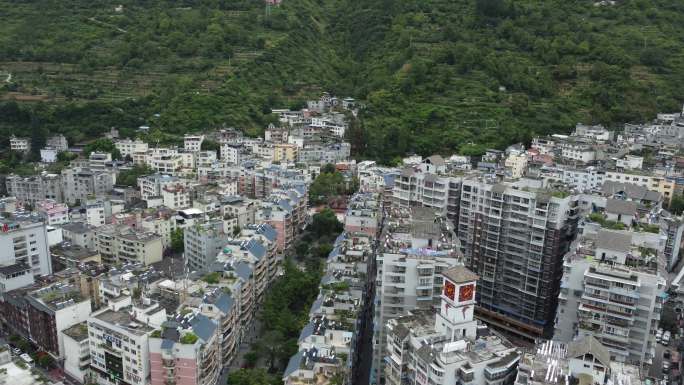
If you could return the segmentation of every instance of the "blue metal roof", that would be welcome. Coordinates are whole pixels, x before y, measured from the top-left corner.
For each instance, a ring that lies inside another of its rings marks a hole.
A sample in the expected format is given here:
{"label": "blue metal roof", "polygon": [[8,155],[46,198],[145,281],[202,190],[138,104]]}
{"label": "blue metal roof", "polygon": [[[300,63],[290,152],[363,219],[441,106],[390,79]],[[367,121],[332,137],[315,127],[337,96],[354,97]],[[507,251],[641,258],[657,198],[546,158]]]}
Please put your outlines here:
{"label": "blue metal roof", "polygon": [[332,275],[328,274],[325,274],[321,279],[321,283],[322,285],[326,285],[336,281],[336,280]]}
{"label": "blue metal roof", "polygon": [[319,295],[315,301],[313,303],[310,309],[309,315],[310,314],[311,315],[317,312],[321,307],[324,299],[322,295]]}
{"label": "blue metal roof", "polygon": [[315,328],[313,321],[310,321],[302,330],[298,339],[298,343],[300,343],[310,336],[313,335]]}
{"label": "blue metal roof", "polygon": [[383,177],[385,186],[387,187],[391,187],[395,184],[394,183],[396,176],[395,174],[384,174]]}
{"label": "blue metal roof", "polygon": [[205,341],[209,340],[213,334],[217,326],[211,319],[204,315],[200,313],[195,315],[191,321],[192,328],[194,333],[200,338]]}
{"label": "blue metal roof", "polygon": [[[213,305],[217,307],[221,311],[225,314],[229,313],[234,304],[234,300],[230,294],[222,292],[213,300]],[[209,301],[205,300],[205,303],[210,303]]]}
{"label": "blue metal roof", "polygon": [[161,345],[161,349],[167,349],[165,350],[172,349],[175,343],[175,342],[169,339],[163,339]]}
{"label": "blue metal roof", "polygon": [[237,263],[234,267],[236,274],[241,278],[245,280],[250,280],[253,271],[249,264],[246,262],[241,261]]}
{"label": "blue metal roof", "polygon": [[247,250],[258,259],[260,259],[266,254],[266,250],[264,246],[259,242],[255,239],[251,239],[245,246],[246,251]]}
{"label": "blue metal roof", "polygon": [[333,258],[339,255],[340,255],[340,249],[339,247],[335,247],[329,254],[328,256],[329,258]]}
{"label": "blue metal roof", "polygon": [[274,242],[277,238],[277,231],[270,225],[266,223],[262,224],[257,227],[257,233],[266,237],[269,241]]}
{"label": "blue metal roof", "polygon": [[304,356],[307,353],[304,351],[300,351],[291,357],[285,370],[283,374],[283,378],[285,378],[289,376],[299,369]]}
{"label": "blue metal roof", "polygon": [[346,232],[341,232],[335,240],[334,244],[336,245],[345,240],[346,238]]}
{"label": "blue metal roof", "polygon": [[287,211],[292,211],[293,209],[288,200],[284,199],[283,199],[279,201],[278,204],[281,208]]}

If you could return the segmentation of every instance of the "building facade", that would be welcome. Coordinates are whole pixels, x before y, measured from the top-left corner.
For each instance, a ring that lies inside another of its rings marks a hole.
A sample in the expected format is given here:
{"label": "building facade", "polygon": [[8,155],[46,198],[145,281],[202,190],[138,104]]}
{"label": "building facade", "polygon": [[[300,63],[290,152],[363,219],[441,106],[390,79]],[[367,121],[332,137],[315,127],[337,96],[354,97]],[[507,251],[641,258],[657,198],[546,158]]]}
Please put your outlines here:
{"label": "building facade", "polygon": [[463,182],[458,233],[463,246],[467,266],[480,276],[478,296],[478,317],[495,326],[530,339],[552,335],[563,258],[576,234],[578,218],[578,197],[562,192],[546,191],[513,184],[492,183],[477,179],[468,179]]}

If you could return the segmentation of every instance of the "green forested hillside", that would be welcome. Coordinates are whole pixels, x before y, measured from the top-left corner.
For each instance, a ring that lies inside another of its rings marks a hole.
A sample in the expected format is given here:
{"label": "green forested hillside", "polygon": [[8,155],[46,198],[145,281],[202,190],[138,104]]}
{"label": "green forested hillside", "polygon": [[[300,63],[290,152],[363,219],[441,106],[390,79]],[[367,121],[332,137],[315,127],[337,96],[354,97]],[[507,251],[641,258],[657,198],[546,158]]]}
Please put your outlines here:
{"label": "green forested hillside", "polygon": [[10,82],[4,83],[0,96],[44,100],[0,103],[0,127],[2,133],[31,131],[37,138],[48,131],[63,131],[76,140],[87,139],[113,126],[130,129],[144,123],[173,134],[225,125],[256,133],[271,119],[270,108],[297,107],[307,98],[324,91],[357,97],[367,106],[349,134],[357,155],[389,162],[407,152],[429,153],[458,151],[475,154],[490,146],[501,147],[511,142],[528,140],[532,134],[569,131],[577,121],[618,126],[621,122],[649,120],[657,111],[679,110],[684,99],[684,28],[684,2],[665,0],[625,0],[609,6],[582,0],[284,0],[280,7],[267,7],[260,0],[121,1],[121,10],[105,0],[0,0],[0,80],[4,71],[13,74]]}

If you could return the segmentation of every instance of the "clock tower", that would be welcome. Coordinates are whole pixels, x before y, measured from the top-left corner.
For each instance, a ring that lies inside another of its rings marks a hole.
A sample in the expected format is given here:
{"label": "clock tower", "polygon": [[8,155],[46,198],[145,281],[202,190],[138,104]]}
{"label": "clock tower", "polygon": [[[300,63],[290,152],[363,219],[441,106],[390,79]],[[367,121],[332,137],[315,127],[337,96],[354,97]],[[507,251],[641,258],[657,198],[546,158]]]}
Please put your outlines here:
{"label": "clock tower", "polygon": [[443,284],[441,298],[441,304],[439,312],[436,318],[435,330],[449,337],[451,341],[463,340],[464,338],[476,339],[477,323],[474,319],[475,295],[476,282],[479,277],[468,269],[463,266],[455,266],[443,272]]}

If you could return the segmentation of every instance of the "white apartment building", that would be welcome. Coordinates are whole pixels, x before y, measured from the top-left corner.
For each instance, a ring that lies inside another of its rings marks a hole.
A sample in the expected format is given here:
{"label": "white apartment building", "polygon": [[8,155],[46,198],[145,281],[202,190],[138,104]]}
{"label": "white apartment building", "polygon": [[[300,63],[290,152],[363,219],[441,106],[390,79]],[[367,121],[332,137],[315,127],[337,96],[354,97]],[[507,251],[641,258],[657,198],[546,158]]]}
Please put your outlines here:
{"label": "white apartment building", "polygon": [[34,276],[43,276],[52,274],[52,267],[48,245],[48,240],[46,226],[38,217],[29,217],[25,218],[0,218],[0,260],[0,266],[4,266],[20,264],[25,264],[29,266]]}
{"label": "white apartment building", "polygon": [[162,241],[162,248],[165,250],[171,246],[171,234],[176,228],[176,220],[172,217],[151,215],[141,219],[140,225],[142,230],[159,235]]}
{"label": "white apartment building", "polygon": [[633,170],[638,169],[642,169],[643,165],[643,157],[639,156],[630,155],[628,154],[621,158],[616,160],[616,167],[620,169]]}
{"label": "white apartment building", "polygon": [[161,197],[163,188],[178,185],[182,181],[178,178],[173,176],[160,174],[156,174],[140,177],[139,177],[137,182],[140,189],[141,197],[144,201],[153,197]]}
{"label": "white apartment building", "polygon": [[585,138],[597,141],[608,141],[612,139],[612,132],[607,130],[606,128],[601,125],[591,126],[585,125],[578,123],[575,128],[575,130],[572,134],[572,136]]}
{"label": "white apartment building", "polygon": [[475,289],[478,276],[463,267],[455,267],[443,272],[443,287],[438,311],[415,311],[408,315],[389,321],[387,325],[388,333],[385,364],[385,382],[390,385],[398,385],[405,384],[405,378],[414,378],[417,384],[458,385],[462,384],[483,385],[500,385],[510,383],[517,374],[516,370],[520,355],[515,346],[509,342],[489,332],[486,327],[480,327],[474,318],[475,296]]}
{"label": "white apartment building", "polygon": [[645,187],[651,190],[656,191],[662,194],[664,202],[669,203],[674,195],[676,183],[674,181],[662,176],[643,173],[634,173],[611,171],[607,171],[605,175],[605,180],[624,183],[629,183]]}
{"label": "white apartment building", "polygon": [[90,369],[93,375],[90,381],[100,385],[146,385],[150,384],[149,335],[166,320],[166,311],[155,302],[143,297],[143,300],[125,308],[115,310],[111,308],[106,308],[92,314],[88,320],[88,329],[90,336]]}
{"label": "white apartment building", "polygon": [[65,201],[70,204],[76,203],[77,201],[84,202],[93,196],[103,196],[110,192],[116,182],[116,173],[108,170],[93,170],[85,168],[75,167],[62,170],[62,181]]}
{"label": "white apartment building", "polygon": [[206,150],[208,151],[200,151],[196,153],[196,167],[205,166],[210,166],[215,163],[216,163],[218,159],[216,151]]}
{"label": "white apartment building", "polygon": [[210,221],[212,222],[197,223],[184,229],[185,260],[190,270],[203,271],[209,268],[216,260],[216,256],[220,253],[222,248],[228,241],[230,237],[224,230],[224,226],[222,221]]}
{"label": "white apartment building", "polygon": [[181,209],[191,207],[190,193],[188,189],[181,185],[169,186],[164,186],[161,191],[161,194],[163,205],[172,209]]}
{"label": "white apartment building", "polygon": [[431,172],[424,172],[419,169],[409,168],[405,168],[398,177],[394,178],[394,182],[392,194],[392,205],[395,207],[401,207],[406,208],[418,205],[435,209],[441,213],[447,215],[452,222],[456,223],[458,219],[458,209],[461,192],[461,177],[441,175]]}
{"label": "white apartment building", "polygon": [[40,150],[41,162],[48,163],[53,163],[57,161],[57,156],[59,152],[57,149],[50,147],[45,147],[41,149]]}
{"label": "white apartment building", "polygon": [[418,207],[411,209],[396,209],[386,221],[386,225],[380,237],[380,242],[383,246],[377,257],[376,293],[374,323],[379,326],[374,333],[374,368],[377,378],[383,377],[383,359],[385,355],[386,337],[383,325],[389,320],[406,314],[417,309],[432,309],[440,306],[440,298],[443,282],[441,273],[454,266],[462,265],[463,260],[460,248],[460,243],[453,232],[454,228],[445,216],[437,214],[433,209]]}
{"label": "white apartment building", "polygon": [[24,263],[17,263],[13,264],[5,265],[0,264],[0,295],[23,287],[27,287],[34,284],[35,281],[30,266]]}
{"label": "white apartment building", "polygon": [[12,151],[23,152],[29,152],[31,149],[31,142],[30,138],[17,137],[13,135],[10,138],[10,148]]}
{"label": "white apartment building", "polygon": [[581,169],[574,169],[566,168],[562,169],[562,182],[567,184],[568,186],[583,192],[586,192],[599,189],[603,183],[605,178],[605,171],[593,166],[592,166]]}
{"label": "white apartment building", "polygon": [[526,351],[519,360],[518,371],[514,385],[549,385],[588,384],[648,385],[653,384],[650,378],[644,378],[644,372],[637,366],[629,365],[611,360],[609,352],[599,341],[592,337],[587,337],[574,340],[567,344],[548,340],[543,340],[535,347]]}
{"label": "white apartment building", "polygon": [[58,203],[53,200],[45,200],[36,203],[35,210],[42,215],[48,225],[58,225],[65,224],[69,222],[69,210],[68,206],[62,203]]}
{"label": "white apartment building", "polygon": [[123,157],[129,156],[133,157],[133,154],[142,153],[146,153],[149,149],[148,143],[138,139],[134,140],[128,139],[124,139],[115,141],[115,148],[117,148]]}
{"label": "white apartment building", "polygon": [[556,143],[556,141],[550,137],[534,137],[530,148],[537,150],[540,155],[554,155]]}
{"label": "white apartment building", "polygon": [[581,141],[568,140],[560,143],[561,155],[564,159],[586,163],[597,160],[597,150],[595,149],[593,144]]}
{"label": "white apartment building", "polygon": [[21,202],[34,204],[39,201],[47,199],[52,199],[58,202],[64,202],[62,179],[61,175],[55,174],[42,173],[41,175],[28,177],[22,177],[15,175],[6,176],[5,183],[8,195],[14,197]]}
{"label": "white apartment building", "polygon": [[583,336],[593,336],[609,350],[611,360],[638,365],[650,365],[653,361],[653,350],[656,346],[655,337],[664,298],[666,279],[657,272],[658,261],[655,250],[636,246],[630,231],[599,230],[597,233],[583,237],[575,250],[566,255],[557,315],[554,339],[566,343]]}
{"label": "white apartment building", "polygon": [[147,153],[146,161],[147,165],[154,170],[159,173],[176,176],[181,175],[184,167],[184,157],[179,154],[176,150],[168,149],[154,149]]}
{"label": "white apartment building", "polygon": [[163,248],[161,237],[156,234],[148,232],[143,232],[127,226],[104,225],[95,229],[95,249],[100,253],[103,263],[109,264],[124,263],[141,263],[145,265],[161,261]]}
{"label": "white apartment building", "polygon": [[111,153],[107,152],[92,152],[89,157],[88,166],[91,170],[95,170],[100,171],[106,168],[108,163],[111,163],[112,159]]}
{"label": "white apartment building", "polygon": [[68,148],[68,142],[65,136],[61,134],[57,134],[52,136],[47,139],[46,143],[46,147],[51,147],[58,151],[56,152],[66,151]]}
{"label": "white apartment building", "polygon": [[201,147],[205,137],[204,135],[187,135],[187,133],[184,137],[184,150],[192,152],[197,152],[201,151]]}
{"label": "white apartment building", "polygon": [[85,218],[88,225],[95,227],[103,226],[106,222],[105,205],[103,201],[92,201],[85,204],[86,216]]}
{"label": "white apartment building", "polygon": [[87,377],[90,367],[90,341],[88,335],[88,329],[87,322],[83,322],[74,325],[62,331],[62,336],[64,348],[64,371],[69,375],[82,383],[87,383]]}
{"label": "white apartment building", "polygon": [[220,155],[222,162],[231,164],[236,165],[240,163],[242,159],[242,152],[244,151],[244,147],[240,144],[236,144],[232,142],[222,142],[220,149]]}
{"label": "white apartment building", "polygon": [[528,158],[524,152],[520,154],[512,154],[507,157],[504,164],[506,171],[506,176],[513,179],[517,179],[523,176],[527,166]]}

